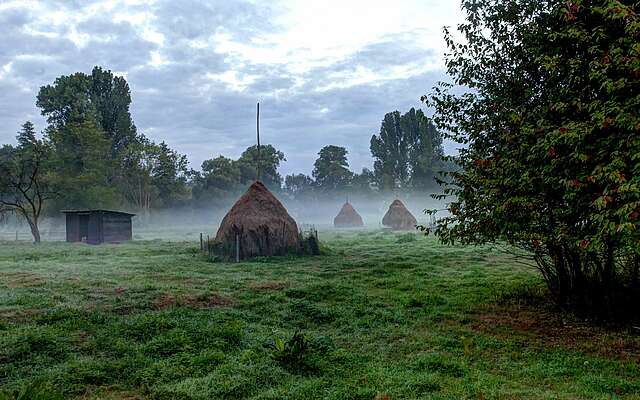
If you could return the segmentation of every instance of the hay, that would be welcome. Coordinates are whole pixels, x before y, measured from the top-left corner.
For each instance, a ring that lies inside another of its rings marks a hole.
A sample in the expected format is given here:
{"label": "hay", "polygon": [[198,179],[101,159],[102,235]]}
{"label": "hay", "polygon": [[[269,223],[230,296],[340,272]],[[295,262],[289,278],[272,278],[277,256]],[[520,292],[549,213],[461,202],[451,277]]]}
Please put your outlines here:
{"label": "hay", "polygon": [[334,219],[334,228],[350,228],[363,227],[364,225],[362,218],[350,203],[346,202],[342,207],[339,213]]}
{"label": "hay", "polygon": [[416,218],[411,214],[400,200],[396,199],[392,203],[389,208],[382,221],[382,224],[395,230],[411,230],[415,229],[417,222]]}
{"label": "hay", "polygon": [[300,246],[298,228],[295,221],[280,202],[261,182],[257,181],[250,186],[246,193],[242,195],[223,219],[217,232],[214,244],[215,252],[219,255],[229,258],[235,258],[236,250],[236,235],[239,240],[239,251],[240,259],[246,259],[258,256],[266,256],[283,255],[298,251]]}

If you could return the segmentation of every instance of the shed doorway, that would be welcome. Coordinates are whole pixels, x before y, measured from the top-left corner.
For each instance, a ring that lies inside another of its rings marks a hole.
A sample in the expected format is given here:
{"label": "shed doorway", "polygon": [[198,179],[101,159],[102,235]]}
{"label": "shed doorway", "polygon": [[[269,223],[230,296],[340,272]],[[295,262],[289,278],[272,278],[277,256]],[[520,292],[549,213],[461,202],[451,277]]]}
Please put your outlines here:
{"label": "shed doorway", "polygon": [[88,238],[89,217],[88,213],[87,215],[79,215],[79,233],[80,241],[83,242],[87,242]]}

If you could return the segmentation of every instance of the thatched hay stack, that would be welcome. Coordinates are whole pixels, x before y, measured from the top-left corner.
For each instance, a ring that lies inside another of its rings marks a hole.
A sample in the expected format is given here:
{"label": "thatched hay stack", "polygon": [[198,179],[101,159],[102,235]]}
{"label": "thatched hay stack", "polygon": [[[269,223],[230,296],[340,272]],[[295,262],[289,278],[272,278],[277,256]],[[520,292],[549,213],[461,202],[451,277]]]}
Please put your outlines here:
{"label": "thatched hay stack", "polygon": [[339,213],[334,219],[334,228],[352,228],[363,227],[364,225],[363,221],[361,217],[352,205],[347,201],[342,207]]}
{"label": "thatched hay stack", "polygon": [[387,226],[395,230],[411,230],[415,229],[417,222],[416,218],[411,214],[400,200],[396,199],[392,203],[389,208],[382,221],[383,225]]}
{"label": "thatched hay stack", "polygon": [[223,219],[217,232],[214,245],[217,253],[230,258],[236,258],[236,235],[238,238],[240,259],[245,259],[257,256],[265,256],[282,255],[299,250],[299,231],[295,221],[276,197],[260,182],[256,181],[249,188],[246,193],[242,195]]}

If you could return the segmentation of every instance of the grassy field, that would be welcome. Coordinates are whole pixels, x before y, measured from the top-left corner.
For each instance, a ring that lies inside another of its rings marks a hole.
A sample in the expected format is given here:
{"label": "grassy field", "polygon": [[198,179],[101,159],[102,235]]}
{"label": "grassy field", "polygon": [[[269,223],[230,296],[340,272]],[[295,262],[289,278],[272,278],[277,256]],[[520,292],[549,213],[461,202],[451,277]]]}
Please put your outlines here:
{"label": "grassy field", "polygon": [[[319,257],[261,259],[239,264],[210,263],[198,253],[196,242],[138,241],[122,245],[89,246],[80,244],[46,243],[40,245],[0,242],[0,389],[10,398],[28,390],[61,394],[59,398],[260,399],[640,399],[640,338],[627,331],[594,327],[557,312],[544,300],[544,287],[536,272],[489,248],[440,246],[433,238],[376,231],[322,234],[329,254]],[[290,340],[299,331],[305,339]],[[286,349],[273,348],[283,340]]]}

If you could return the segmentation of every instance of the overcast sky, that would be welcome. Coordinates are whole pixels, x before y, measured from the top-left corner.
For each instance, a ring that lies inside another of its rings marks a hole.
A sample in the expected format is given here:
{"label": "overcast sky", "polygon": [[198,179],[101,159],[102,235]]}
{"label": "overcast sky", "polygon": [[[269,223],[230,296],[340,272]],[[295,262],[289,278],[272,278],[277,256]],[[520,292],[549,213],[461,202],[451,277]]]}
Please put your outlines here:
{"label": "overcast sky", "polygon": [[327,0],[319,1],[143,0],[99,1],[79,0],[13,1],[1,0],[0,8],[0,143],[12,143],[21,123],[28,119],[34,121],[39,131],[44,128],[44,121],[35,106],[35,98],[40,86],[51,83],[56,77],[80,71],[89,73],[96,64],[126,77],[132,92],[132,112],[137,129],[158,142],[163,140],[189,158],[191,167],[199,169],[202,160],[222,154],[234,158],[255,141],[255,102],[261,101],[261,139],[284,151],[287,161],[281,168],[281,173],[302,172],[309,173],[320,147],[330,144],[346,146],[352,170],[371,166],[369,143],[371,135],[378,132],[381,120],[386,112],[421,107],[419,99],[438,81],[444,79],[442,26],[454,26],[462,20],[458,1],[450,0]]}

